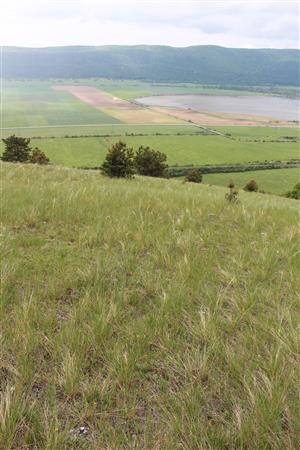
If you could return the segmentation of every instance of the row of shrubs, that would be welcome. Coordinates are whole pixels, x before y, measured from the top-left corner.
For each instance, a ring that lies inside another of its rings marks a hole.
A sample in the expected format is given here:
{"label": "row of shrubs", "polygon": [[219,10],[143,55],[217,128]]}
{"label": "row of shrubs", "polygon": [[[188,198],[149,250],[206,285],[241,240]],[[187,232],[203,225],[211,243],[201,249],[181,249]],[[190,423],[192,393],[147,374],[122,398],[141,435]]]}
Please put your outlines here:
{"label": "row of shrubs", "polygon": [[295,168],[300,167],[300,161],[290,161],[286,162],[279,161],[281,162],[269,162],[255,163],[239,164],[241,163],[233,164],[216,165],[190,166],[171,166],[166,169],[167,176],[172,177],[180,177],[185,176],[192,170],[199,170],[203,174],[222,173],[241,172],[263,170],[274,169],[291,168]]}
{"label": "row of shrubs", "polygon": [[[66,139],[89,138],[105,138],[112,137],[116,138],[124,136],[122,134],[113,134],[107,133],[109,134],[87,134],[73,135],[51,136],[32,136],[31,139],[39,140],[44,139]],[[125,132],[125,136],[132,137],[160,136],[184,136],[209,135],[213,135],[214,133],[207,131],[196,131],[192,133],[183,132],[171,133],[158,133],[160,132],[152,133],[133,133]]]}

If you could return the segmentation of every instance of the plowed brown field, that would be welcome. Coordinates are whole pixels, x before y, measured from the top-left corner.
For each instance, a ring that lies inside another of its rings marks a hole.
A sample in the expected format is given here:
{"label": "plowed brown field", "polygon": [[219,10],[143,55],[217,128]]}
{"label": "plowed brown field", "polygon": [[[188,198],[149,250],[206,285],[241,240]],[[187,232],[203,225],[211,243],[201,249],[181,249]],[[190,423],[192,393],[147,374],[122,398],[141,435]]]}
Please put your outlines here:
{"label": "plowed brown field", "polygon": [[137,105],[113,96],[106,92],[93,87],[88,86],[74,85],[54,85],[53,89],[61,91],[66,91],[70,93],[84,102],[94,107],[107,107],[129,109],[139,109],[139,106]]}

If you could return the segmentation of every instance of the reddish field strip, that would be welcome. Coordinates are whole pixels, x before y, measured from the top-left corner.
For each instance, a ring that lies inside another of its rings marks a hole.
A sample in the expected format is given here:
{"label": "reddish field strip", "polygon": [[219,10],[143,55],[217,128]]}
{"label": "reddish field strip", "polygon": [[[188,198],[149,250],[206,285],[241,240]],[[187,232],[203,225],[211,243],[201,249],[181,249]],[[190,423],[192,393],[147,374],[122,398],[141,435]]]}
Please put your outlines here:
{"label": "reddish field strip", "polygon": [[84,102],[94,107],[114,107],[126,109],[139,109],[139,107],[133,103],[123,100],[108,93],[89,86],[71,85],[54,85],[53,89],[60,91],[66,91],[70,93]]}

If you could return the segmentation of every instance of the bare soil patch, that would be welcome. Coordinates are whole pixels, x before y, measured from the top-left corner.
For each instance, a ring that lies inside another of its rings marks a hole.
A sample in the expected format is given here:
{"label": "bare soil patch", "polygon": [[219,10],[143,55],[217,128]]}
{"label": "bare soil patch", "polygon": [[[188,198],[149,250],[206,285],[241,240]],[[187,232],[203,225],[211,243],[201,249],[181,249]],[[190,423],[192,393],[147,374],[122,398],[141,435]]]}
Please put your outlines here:
{"label": "bare soil patch", "polygon": [[133,109],[115,108],[102,108],[102,111],[109,115],[122,121],[129,124],[176,124],[181,125],[184,121],[174,116],[163,113],[153,110],[150,108]]}
{"label": "bare soil patch", "polygon": [[76,85],[56,85],[52,88],[59,91],[66,91],[70,93],[84,102],[94,107],[98,108],[107,107],[129,109],[139,109],[139,106],[127,101],[114,96],[106,92],[93,87],[88,86]]}
{"label": "bare soil patch", "polygon": [[293,127],[297,128],[300,124],[288,121],[276,120],[272,118],[242,114],[219,113],[201,112],[190,110],[181,110],[173,108],[153,107],[151,109],[160,113],[175,117],[179,119],[201,125],[224,125],[229,126],[233,125],[254,126],[276,126]]}

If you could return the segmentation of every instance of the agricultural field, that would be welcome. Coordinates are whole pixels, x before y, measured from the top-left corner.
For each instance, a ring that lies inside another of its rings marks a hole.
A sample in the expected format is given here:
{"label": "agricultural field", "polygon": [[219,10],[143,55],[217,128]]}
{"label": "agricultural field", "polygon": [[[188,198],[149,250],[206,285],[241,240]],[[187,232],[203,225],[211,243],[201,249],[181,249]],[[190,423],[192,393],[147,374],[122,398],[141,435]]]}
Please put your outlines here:
{"label": "agricultural field", "polygon": [[300,128],[284,127],[262,127],[240,126],[233,126],[229,127],[221,126],[215,126],[210,128],[225,134],[229,134],[232,138],[236,139],[247,140],[265,140],[269,141],[276,140],[289,140],[286,138],[295,138],[300,139]]}
{"label": "agricultural field", "polygon": [[240,173],[207,174],[203,176],[203,183],[222,186],[227,186],[229,181],[232,180],[238,188],[242,189],[251,179],[254,179],[258,184],[259,189],[269,193],[281,195],[292,189],[296,184],[300,182],[300,169],[296,168],[290,169],[263,170],[259,171],[251,171]]}
{"label": "agricultural field", "polygon": [[[299,416],[298,402],[297,327],[299,320],[299,305],[296,293],[299,285],[298,216],[297,201],[267,195],[241,193],[239,205],[230,205],[225,199],[226,189],[157,179],[110,180],[97,173],[66,168],[2,164],[2,299],[0,311],[1,341],[1,388],[2,392],[0,438],[3,448],[86,449],[112,448],[183,449],[266,448],[272,450],[297,448]],[[83,435],[78,434],[80,426],[88,431]]]}
{"label": "agricultural field", "polygon": [[[151,147],[166,153],[170,165],[179,165],[192,164],[197,165],[230,163],[272,160],[287,160],[299,157],[299,148],[297,143],[261,143],[237,142],[221,136],[194,135],[190,136],[182,135],[149,135],[145,136],[114,136],[103,138],[98,137],[78,138],[64,138],[32,140],[32,145],[37,146],[43,150],[53,163],[73,167],[88,166],[93,167],[101,164],[109,147],[119,139],[123,140],[135,149],[142,145]],[[4,147],[2,143],[0,150]]]}
{"label": "agricultural field", "polygon": [[[172,117],[173,112],[142,107],[128,101],[140,95],[146,95],[166,93],[191,93],[220,94],[219,89],[187,84],[181,85],[154,84],[136,81],[90,80],[68,80],[68,84],[63,80],[35,81],[4,81],[3,111],[1,137],[6,137],[14,133],[26,137],[40,137],[32,140],[32,145],[41,148],[53,163],[70,167],[93,167],[101,165],[108,149],[118,139],[125,141],[136,150],[141,145],[148,146],[166,153],[170,165],[243,163],[260,161],[300,159],[299,142],[299,128],[285,127],[245,126],[219,126],[205,123],[214,121],[213,116],[206,115],[203,125],[198,125]],[[295,178],[296,170],[290,173],[286,171],[281,173],[289,174],[280,186],[276,187],[278,173],[266,172],[258,175],[266,191],[282,194],[281,186],[286,186]],[[224,175],[211,175],[209,182],[223,185],[228,177]],[[249,174],[240,174],[234,177],[241,184]],[[234,90],[235,95],[246,93]],[[0,152],[4,149],[1,142]],[[234,91],[228,91],[230,96]],[[75,136],[73,139],[65,136]]]}
{"label": "agricultural field", "polygon": [[[138,105],[133,100],[140,95],[147,95],[163,93],[196,93],[209,94],[210,89],[212,95],[218,94],[227,95],[241,95],[246,93],[242,91],[231,91],[194,85],[172,85],[164,84],[152,85],[148,83],[130,81],[88,80],[76,80],[21,81],[3,80],[3,110],[1,126],[2,133],[6,134],[15,131],[19,133],[23,131],[29,136],[35,136],[39,132],[51,132],[45,127],[50,127],[55,134],[57,125],[59,136],[63,127],[85,127],[86,133],[90,125],[119,124],[123,123],[136,124],[188,124],[190,120],[200,125],[209,125],[214,126],[236,124],[242,125],[247,123],[251,125],[269,123],[261,118],[245,117],[244,119],[223,113],[216,114],[178,111],[166,108],[149,108]],[[141,93],[141,85],[148,87]]]}
{"label": "agricultural field", "polygon": [[100,111],[81,101],[69,93],[57,91],[51,88],[51,82],[13,82],[3,81],[3,99],[1,127],[4,128],[31,127],[80,124],[119,123],[118,120]]}

